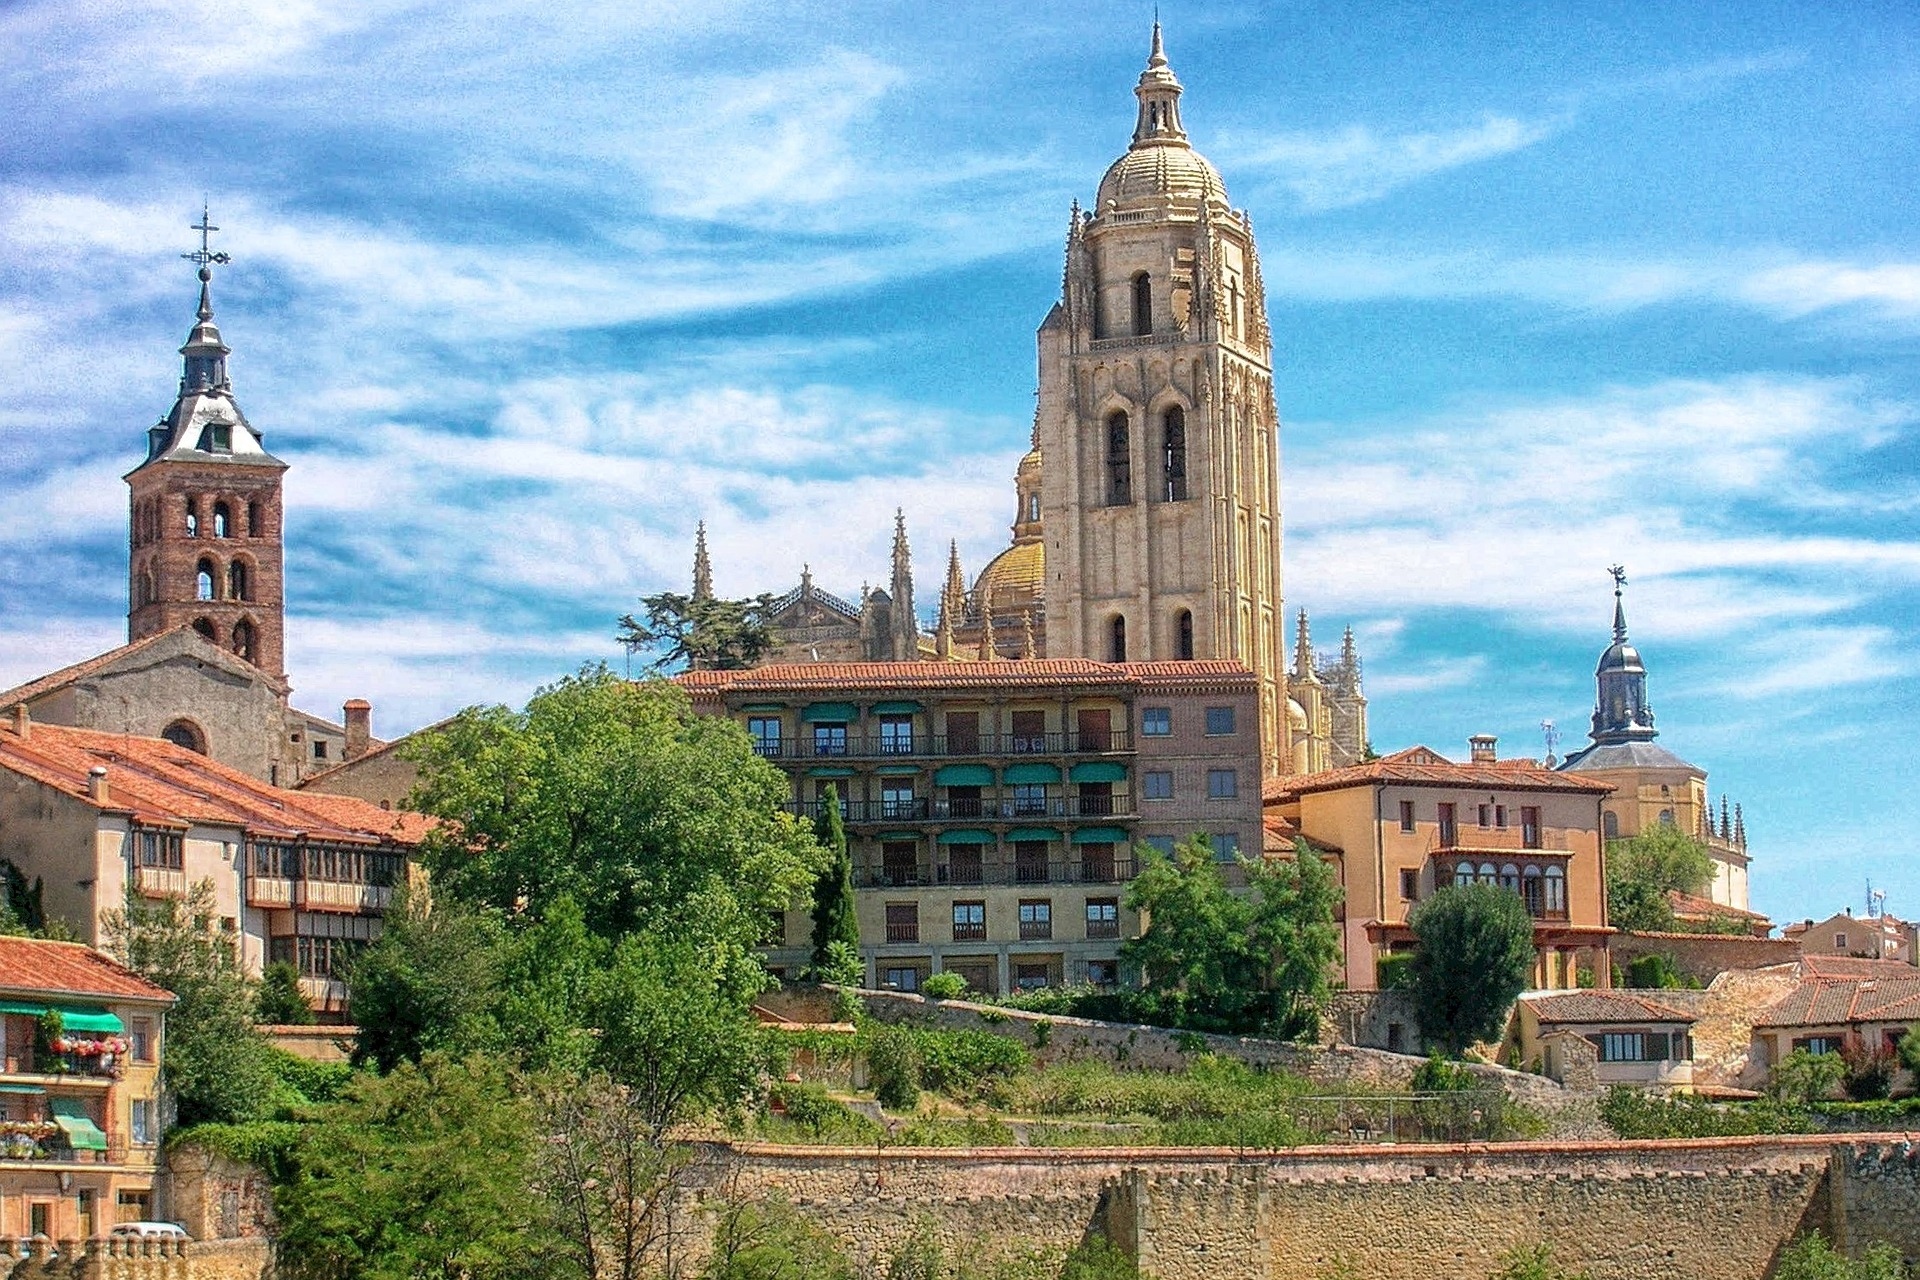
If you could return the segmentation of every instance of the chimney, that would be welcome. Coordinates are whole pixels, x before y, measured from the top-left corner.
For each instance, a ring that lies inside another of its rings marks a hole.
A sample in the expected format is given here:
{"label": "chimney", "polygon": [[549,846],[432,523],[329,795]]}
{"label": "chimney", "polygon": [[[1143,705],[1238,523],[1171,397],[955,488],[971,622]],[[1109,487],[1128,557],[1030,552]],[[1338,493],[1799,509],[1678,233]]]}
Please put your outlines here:
{"label": "chimney", "polygon": [[88,795],[90,799],[103,805],[109,803],[110,793],[107,768],[103,765],[95,765],[89,770],[88,781]]}
{"label": "chimney", "polygon": [[346,733],[344,756],[345,761],[356,760],[367,753],[370,745],[371,705],[366,700],[356,698],[346,702],[343,707],[343,716]]}
{"label": "chimney", "polygon": [[14,731],[19,738],[23,740],[30,738],[32,724],[29,709],[25,701],[14,705],[12,713]]}
{"label": "chimney", "polygon": [[1470,755],[1470,762],[1474,764],[1494,764],[1497,758],[1497,739],[1495,735],[1487,734],[1477,734],[1469,737]]}

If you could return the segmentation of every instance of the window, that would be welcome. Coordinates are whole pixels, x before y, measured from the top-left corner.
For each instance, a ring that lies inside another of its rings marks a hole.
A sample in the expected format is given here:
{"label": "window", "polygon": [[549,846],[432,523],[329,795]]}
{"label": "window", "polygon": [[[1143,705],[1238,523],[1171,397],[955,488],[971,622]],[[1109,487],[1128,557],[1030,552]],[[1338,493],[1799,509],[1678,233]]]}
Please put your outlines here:
{"label": "window", "polygon": [[882,817],[886,819],[906,819],[916,816],[916,800],[914,792],[914,781],[909,778],[884,778],[882,782]]}
{"label": "window", "polygon": [[1115,812],[1114,806],[1113,787],[1110,782],[1084,782],[1077,785],[1076,808],[1079,816],[1087,817],[1110,816]]}
{"label": "window", "polygon": [[1136,336],[1146,336],[1153,333],[1151,280],[1147,272],[1139,272],[1133,276],[1131,292],[1133,331]]}
{"label": "window", "polygon": [[235,624],[231,638],[231,649],[238,656],[251,661],[255,659],[255,630],[250,622],[243,620]]}
{"label": "window", "polygon": [[[231,453],[232,439],[232,429],[231,424],[215,422],[207,424],[201,438],[200,447],[203,452],[222,453]],[[227,536],[223,532],[215,536]]]}
{"label": "window", "polygon": [[1118,981],[1118,962],[1113,960],[1088,960],[1087,965],[1087,981],[1092,985],[1099,987],[1108,987],[1116,985]]}
{"label": "window", "polygon": [[844,723],[830,723],[823,722],[813,724],[813,748],[815,756],[845,756],[848,751],[848,726]]}
{"label": "window", "polygon": [[1522,840],[1523,847],[1536,849],[1541,847],[1541,832],[1540,809],[1534,806],[1524,806],[1521,810]]}
{"label": "window", "polygon": [[185,528],[186,536],[190,538],[197,538],[199,534],[199,521],[197,500],[189,499],[186,506],[185,515]]}
{"label": "window", "polygon": [[1172,858],[1176,845],[1176,837],[1161,835],[1150,835],[1142,838],[1141,842],[1149,848],[1168,858]]}
{"label": "window", "polygon": [[1048,844],[1043,841],[1020,841],[1015,843],[1015,879],[1017,883],[1030,884],[1043,884],[1049,881]]}
{"label": "window", "polygon": [[1036,493],[1029,495],[1027,507],[1027,519],[1030,523],[1039,521],[1041,512],[1040,496]]}
{"label": "window", "polygon": [[213,511],[212,531],[215,539],[227,539],[231,534],[231,520],[230,509],[225,502],[216,502]]}
{"label": "window", "polygon": [[1233,735],[1236,731],[1235,709],[1231,706],[1221,706],[1206,708],[1206,735],[1211,736]]}
{"label": "window", "polygon": [[1223,863],[1232,863],[1237,860],[1240,849],[1239,834],[1231,832],[1209,833],[1208,840],[1216,861]]}
{"label": "window", "polygon": [[1410,800],[1401,800],[1398,804],[1400,830],[1404,833],[1413,833],[1416,828],[1414,806],[1414,802]]}
{"label": "window", "polygon": [[210,642],[215,642],[216,636],[214,626],[208,618],[196,618],[192,624],[192,629],[204,639]]}
{"label": "window", "polygon": [[1495,805],[1495,828],[1503,830],[1507,828],[1507,810],[1505,805]]}
{"label": "window", "polygon": [[919,991],[920,981],[919,971],[915,966],[887,967],[883,974],[883,987],[906,992]]}
{"label": "window", "polygon": [[1453,803],[1441,803],[1438,807],[1439,840],[1442,847],[1452,847],[1457,845],[1457,806]]}
{"label": "window", "polygon": [[1600,1051],[1599,1060],[1603,1062],[1641,1062],[1653,1060],[1648,1057],[1648,1035],[1637,1032],[1609,1032],[1595,1038],[1595,1042]]}
{"label": "window", "polygon": [[1125,412],[1116,412],[1108,418],[1106,434],[1107,505],[1123,506],[1131,504],[1130,437],[1128,420]]}
{"label": "window", "polygon": [[764,757],[777,757],[781,755],[782,721],[777,717],[749,717],[747,725],[757,755]]}
{"label": "window", "polygon": [[1048,750],[1046,730],[1045,711],[1013,711],[1010,715],[1012,734],[1011,750],[1018,753],[1042,753]]}
{"label": "window", "polygon": [[1664,809],[1660,812],[1658,820],[1661,825],[1671,827],[1675,826],[1675,817],[1672,809]]}
{"label": "window", "polygon": [[135,842],[140,866],[174,870],[183,870],[183,837],[180,833],[142,829],[136,829],[133,838]]}
{"label": "window", "polygon": [[1846,950],[1848,943],[1848,935],[1844,932],[1835,932],[1833,945],[1836,950]]}
{"label": "window", "polygon": [[913,728],[911,716],[888,716],[880,719],[880,750],[882,754],[910,754],[913,750]]}
{"label": "window", "polygon": [[1050,984],[1051,976],[1050,966],[1044,963],[1015,963],[1013,967],[1015,987],[1020,990],[1033,990],[1046,988]]}
{"label": "window", "polygon": [[1142,726],[1141,731],[1143,736],[1168,736],[1172,733],[1170,707],[1147,707],[1142,709]]}
{"label": "window", "polygon": [[886,885],[890,887],[912,886],[918,883],[918,845],[914,842],[887,842],[882,849],[883,878]]}
{"label": "window", "polygon": [[1019,935],[1022,940],[1047,940],[1052,938],[1051,900],[1041,899],[1037,900],[1020,900],[1018,907],[1019,915]]}
{"label": "window", "polygon": [[1128,660],[1126,619],[1123,615],[1117,615],[1111,619],[1109,626],[1109,636],[1110,662],[1123,663]]}
{"label": "window", "polygon": [[129,1021],[129,1036],[131,1053],[135,1062],[148,1063],[155,1061],[153,1036],[153,1021],[149,1018],[134,1018]]}
{"label": "window", "polygon": [[1163,419],[1163,496],[1166,501],[1181,501],[1187,499],[1186,448],[1183,410],[1177,406],[1168,408]]}
{"label": "window", "polygon": [[952,938],[956,941],[981,940],[986,938],[985,911],[984,901],[954,902],[952,909]]}
{"label": "window", "polygon": [[1015,784],[1011,787],[1012,797],[1012,816],[1021,817],[1046,815],[1048,811],[1048,785],[1041,783]]}
{"label": "window", "polygon": [[153,1221],[151,1191],[147,1189],[120,1190],[116,1196],[117,1211],[116,1215],[119,1222]]}
{"label": "window", "polygon": [[885,907],[885,919],[886,941],[890,943],[915,943],[919,941],[918,917],[918,905],[914,903],[887,903]]}
{"label": "window", "polygon": [[154,1140],[154,1103],[152,1099],[134,1099],[130,1108],[130,1129],[132,1142],[139,1145],[150,1145]]}
{"label": "window", "polygon": [[1179,660],[1191,660],[1195,657],[1194,640],[1194,627],[1192,613],[1185,609],[1178,611],[1176,618],[1176,655]]}
{"label": "window", "polygon": [[312,750],[313,758],[317,760],[326,760],[328,756],[328,742],[316,739],[312,744]]}
{"label": "window", "polygon": [[186,750],[200,754],[207,754],[207,747],[204,735],[193,723],[183,720],[177,720],[168,724],[162,731],[160,737]]}
{"label": "window", "polygon": [[1145,772],[1142,776],[1143,797],[1147,800],[1171,800],[1173,796],[1173,775],[1171,771],[1156,770]]}
{"label": "window", "polygon": [[1500,887],[1516,893],[1520,892],[1521,878],[1519,867],[1515,864],[1510,863],[1503,866],[1499,873],[1499,882]]}
{"label": "window", "polygon": [[203,560],[197,565],[196,574],[195,599],[199,601],[213,601],[216,597],[216,580],[214,567],[210,561]]}
{"label": "window", "polygon": [[946,749],[949,754],[977,754],[980,749],[980,714],[976,711],[948,712],[945,717],[946,737]]}
{"label": "window", "polygon": [[1793,1042],[1794,1050],[1803,1050],[1811,1054],[1839,1054],[1842,1049],[1841,1036],[1813,1036],[1812,1037],[1796,1038]]}
{"label": "window", "polygon": [[1086,920],[1086,938],[1091,939],[1114,939],[1120,936],[1118,913],[1119,906],[1117,898],[1087,899],[1085,908]]}
{"label": "window", "polygon": [[1544,882],[1540,868],[1536,866],[1529,866],[1524,869],[1522,884],[1522,897],[1527,909],[1530,914],[1537,917],[1543,915],[1545,908]]}
{"label": "window", "polygon": [[50,1236],[51,1202],[32,1202],[29,1209],[29,1233],[35,1236]]}
{"label": "window", "polygon": [[1546,914],[1557,918],[1564,917],[1567,911],[1566,880],[1564,867],[1552,866],[1546,869],[1544,875],[1546,898]]}
{"label": "window", "polygon": [[1208,799],[1230,799],[1237,798],[1237,771],[1233,769],[1209,769],[1207,773]]}
{"label": "window", "polygon": [[1609,840],[1617,839],[1620,833],[1618,817],[1613,811],[1603,812],[1602,824],[1604,837]]}
{"label": "window", "polygon": [[947,816],[958,818],[977,818],[983,816],[984,811],[981,786],[951,786],[947,788],[948,794]]}
{"label": "window", "polygon": [[1400,884],[1400,897],[1405,901],[1415,901],[1418,896],[1418,889],[1419,873],[1417,869],[1402,869],[1399,874]]}
{"label": "window", "polygon": [[1491,825],[1492,806],[1488,804],[1478,804],[1477,809],[1477,825],[1482,829],[1488,829]]}

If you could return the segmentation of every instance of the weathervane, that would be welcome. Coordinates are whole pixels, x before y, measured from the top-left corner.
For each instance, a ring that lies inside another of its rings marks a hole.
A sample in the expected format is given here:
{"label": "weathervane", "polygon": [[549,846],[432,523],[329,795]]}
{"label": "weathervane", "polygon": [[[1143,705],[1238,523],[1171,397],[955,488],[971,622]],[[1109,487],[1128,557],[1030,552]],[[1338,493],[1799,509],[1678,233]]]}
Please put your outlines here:
{"label": "weathervane", "polygon": [[1627,582],[1625,569],[1623,565],[1617,564],[1609,567],[1609,571],[1616,584],[1616,589],[1623,587]]}
{"label": "weathervane", "polygon": [[181,254],[183,258],[197,263],[203,280],[210,274],[209,264],[227,265],[232,260],[226,252],[215,252],[210,250],[210,234],[221,229],[210,222],[210,208],[203,200],[203,216],[198,224],[190,224],[190,228],[201,232],[201,245],[198,250]]}

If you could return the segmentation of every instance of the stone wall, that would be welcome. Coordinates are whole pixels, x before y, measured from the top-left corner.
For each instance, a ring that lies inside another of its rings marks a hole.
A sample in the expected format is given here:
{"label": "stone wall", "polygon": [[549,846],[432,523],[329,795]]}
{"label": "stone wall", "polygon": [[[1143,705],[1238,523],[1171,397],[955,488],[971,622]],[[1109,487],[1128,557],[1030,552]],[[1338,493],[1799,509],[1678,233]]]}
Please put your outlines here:
{"label": "stone wall", "polygon": [[272,1280],[274,1271],[271,1248],[266,1239],[182,1242],[158,1239],[95,1238],[87,1241],[65,1240],[54,1242],[0,1236],[0,1280]]}
{"label": "stone wall", "polygon": [[1254,1156],[1223,1150],[850,1150],[741,1147],[731,1161],[709,1152],[733,1196],[779,1194],[836,1237],[863,1264],[882,1264],[918,1233],[978,1267],[1035,1251],[1060,1254],[1096,1230],[1114,1240],[1158,1280],[1316,1280],[1342,1273],[1378,1280],[1486,1277],[1511,1249],[1549,1244],[1562,1264],[1601,1280],[1762,1280],[1783,1245],[1804,1230],[1819,1229],[1852,1252],[1880,1240],[1920,1257],[1920,1150],[1904,1139],[1857,1140],[1818,1136],[1642,1142],[1311,1148]]}
{"label": "stone wall", "polygon": [[1634,959],[1647,954],[1665,954],[1671,958],[1677,971],[1706,984],[1728,971],[1759,969],[1799,961],[1799,946],[1794,940],[1746,936],[1669,933],[1619,933],[1608,942],[1614,964],[1624,970]]}
{"label": "stone wall", "polygon": [[273,1228],[272,1189],[266,1174],[257,1167],[240,1163],[195,1145],[185,1144],[167,1148],[164,1171],[155,1184],[160,1196],[156,1212],[162,1220],[179,1222],[196,1241],[217,1241],[267,1238]]}

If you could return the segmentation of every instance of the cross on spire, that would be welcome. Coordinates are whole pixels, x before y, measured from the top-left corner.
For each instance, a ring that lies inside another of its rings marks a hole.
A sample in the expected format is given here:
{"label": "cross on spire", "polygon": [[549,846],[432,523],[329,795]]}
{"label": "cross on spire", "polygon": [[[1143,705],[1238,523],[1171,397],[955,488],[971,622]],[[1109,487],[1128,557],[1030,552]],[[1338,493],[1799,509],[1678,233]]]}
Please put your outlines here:
{"label": "cross on spire", "polygon": [[203,201],[203,215],[199,223],[191,224],[189,228],[201,232],[201,244],[198,250],[181,254],[183,258],[194,262],[200,266],[202,279],[207,279],[209,264],[227,265],[232,259],[227,253],[210,251],[210,234],[221,229],[210,222],[210,206]]}

